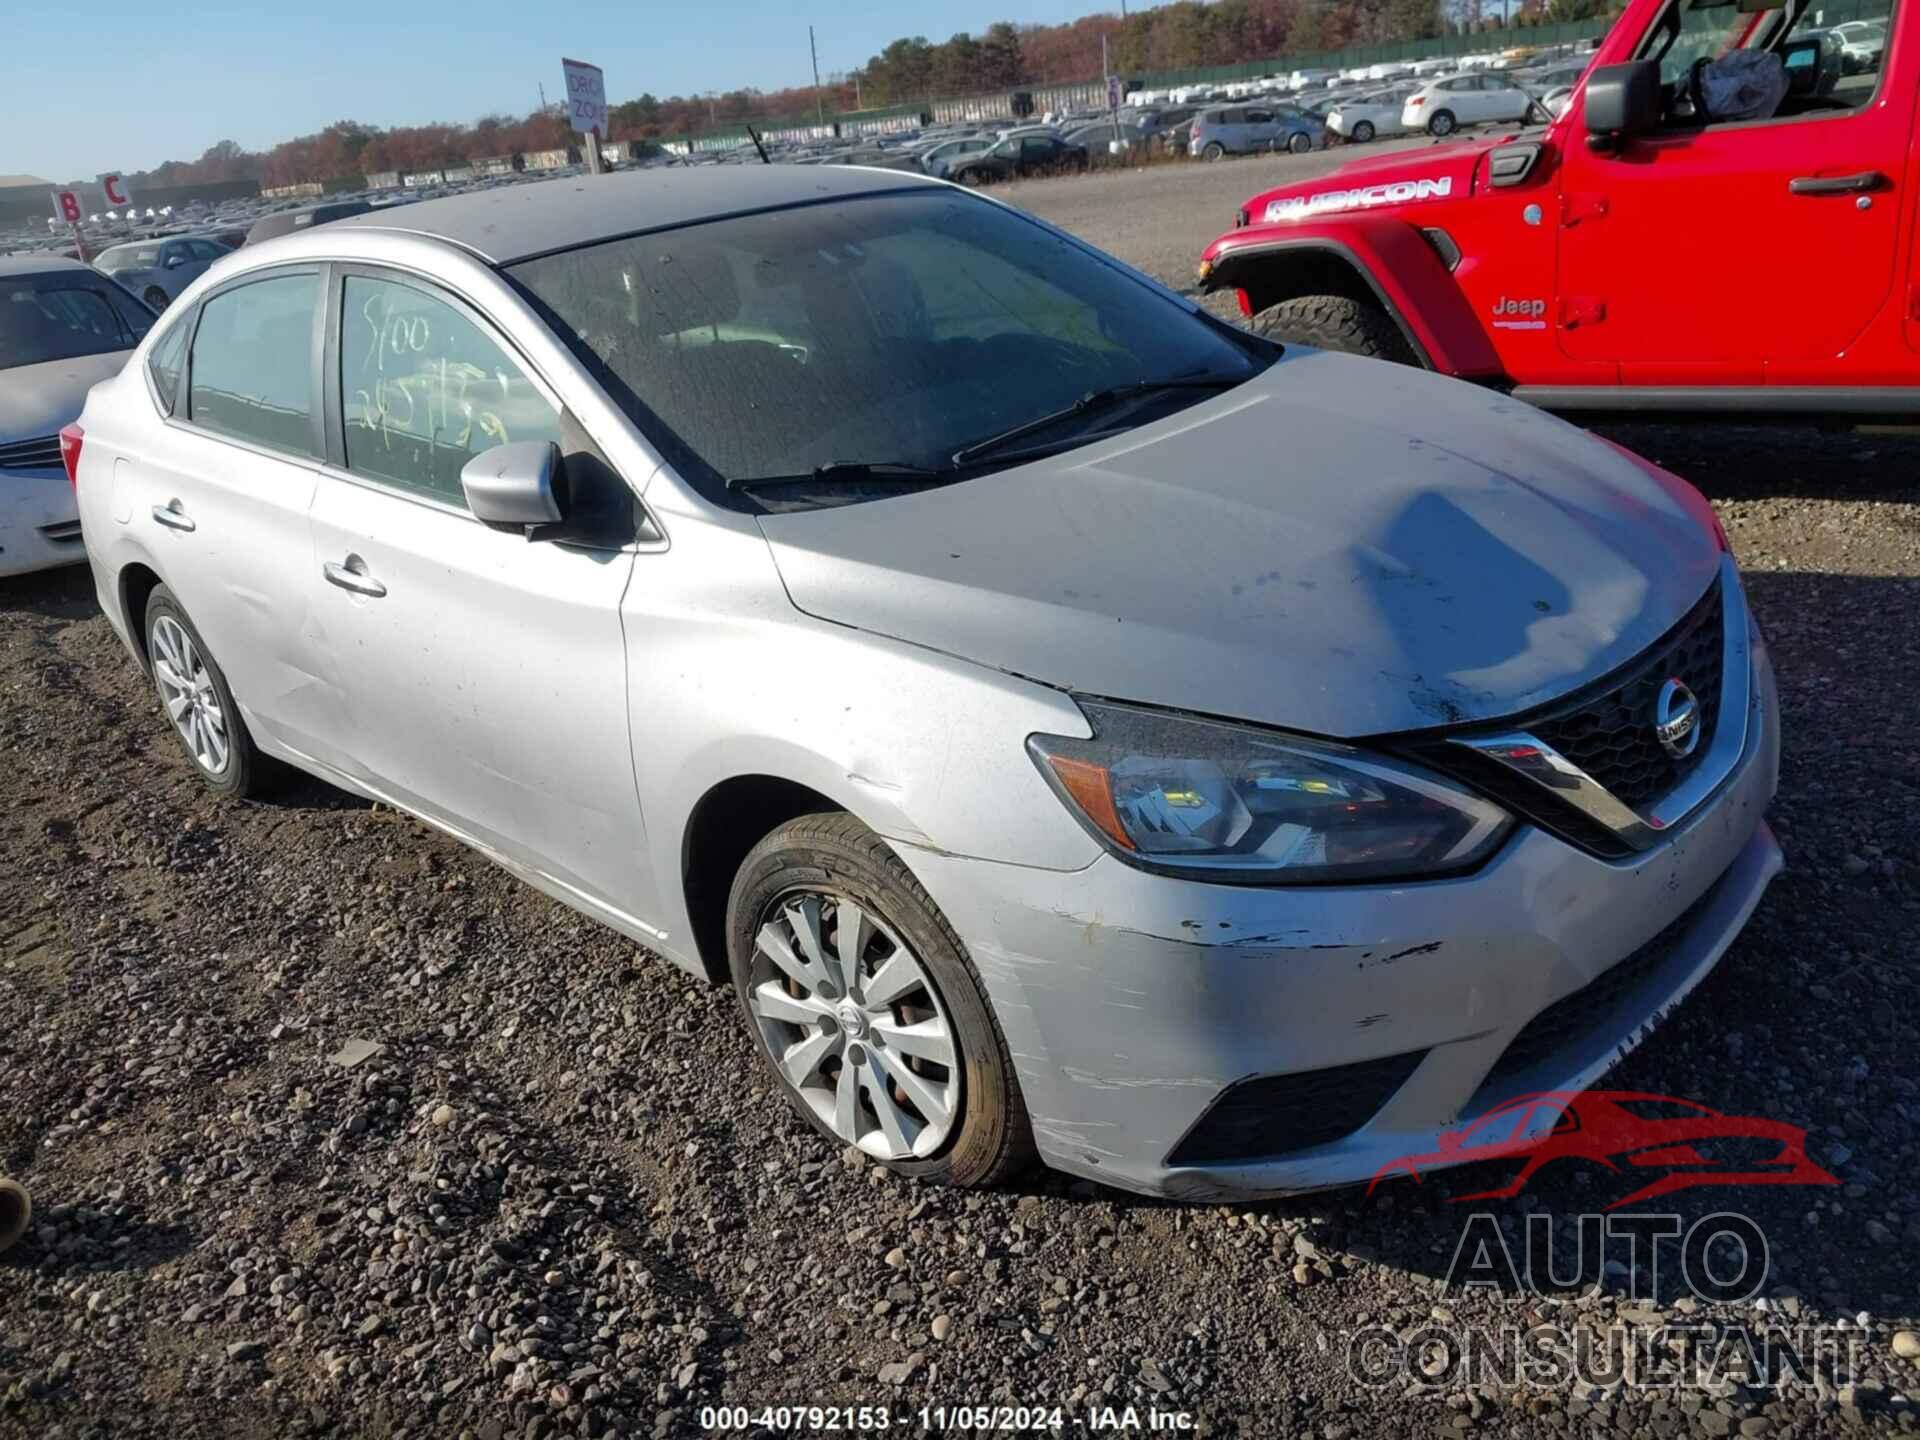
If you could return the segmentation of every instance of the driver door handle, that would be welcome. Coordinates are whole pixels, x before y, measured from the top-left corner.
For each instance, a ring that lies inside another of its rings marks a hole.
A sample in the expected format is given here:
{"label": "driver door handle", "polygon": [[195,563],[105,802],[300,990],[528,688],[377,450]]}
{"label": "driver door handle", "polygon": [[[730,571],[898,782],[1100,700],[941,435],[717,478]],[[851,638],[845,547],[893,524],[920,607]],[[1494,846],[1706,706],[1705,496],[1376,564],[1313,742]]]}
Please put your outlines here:
{"label": "driver door handle", "polygon": [[365,573],[363,569],[357,570],[350,567],[351,562],[357,561],[358,557],[349,557],[349,564],[327,562],[323,564],[323,576],[331,584],[354,593],[376,598],[385,596],[388,590],[383,583]]}
{"label": "driver door handle", "polygon": [[1866,171],[1850,175],[1833,177],[1818,176],[1793,178],[1789,183],[1790,192],[1795,195],[1817,196],[1867,193],[1887,187],[1890,183],[1885,175],[1877,171]]}

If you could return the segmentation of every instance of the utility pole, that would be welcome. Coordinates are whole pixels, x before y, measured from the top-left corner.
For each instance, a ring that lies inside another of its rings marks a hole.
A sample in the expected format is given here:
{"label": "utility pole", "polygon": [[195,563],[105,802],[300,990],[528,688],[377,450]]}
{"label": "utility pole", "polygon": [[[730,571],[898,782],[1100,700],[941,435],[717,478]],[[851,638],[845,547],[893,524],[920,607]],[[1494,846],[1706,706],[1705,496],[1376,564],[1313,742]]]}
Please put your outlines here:
{"label": "utility pole", "polygon": [[820,85],[816,45],[813,26],[809,23],[809,44],[814,86],[816,93],[816,104],[817,124],[824,129],[824,103]]}
{"label": "utility pole", "polygon": [[539,112],[544,115],[547,111],[547,103],[545,97],[543,81],[539,85]]}

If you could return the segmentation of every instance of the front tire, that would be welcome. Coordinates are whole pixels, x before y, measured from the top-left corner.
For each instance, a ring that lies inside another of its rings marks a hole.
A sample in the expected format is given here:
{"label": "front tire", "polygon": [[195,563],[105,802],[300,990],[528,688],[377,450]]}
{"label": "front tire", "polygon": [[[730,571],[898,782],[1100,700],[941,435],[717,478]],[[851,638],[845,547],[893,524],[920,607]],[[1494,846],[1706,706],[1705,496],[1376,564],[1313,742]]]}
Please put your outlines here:
{"label": "front tire", "polygon": [[1430,117],[1427,127],[1428,133],[1436,138],[1443,138],[1453,133],[1457,128],[1457,119],[1449,110],[1439,110]]}
{"label": "front tire", "polygon": [[1405,364],[1418,364],[1417,357],[1396,322],[1382,307],[1339,296],[1315,295],[1287,300],[1263,310],[1253,318],[1250,328],[1266,338]]}
{"label": "front tire", "polygon": [[164,710],[191,763],[204,782],[217,793],[241,799],[261,793],[272,777],[273,763],[258,752],[222,672],[192,622],[171,591],[163,585],[155,588],[148,600],[143,624],[149,667]]}
{"label": "front tire", "polygon": [[1310,135],[1303,132],[1295,132],[1288,141],[1288,150],[1295,155],[1303,155],[1309,153],[1313,148],[1313,141]]}
{"label": "front tire", "polygon": [[1031,1162],[1032,1134],[1010,1056],[973,966],[945,917],[889,845],[849,814],[830,812],[805,815],[777,828],[750,851],[733,882],[727,917],[729,966],[742,1012],[777,1085],[800,1117],[836,1144],[854,1147],[903,1176],[963,1188],[1001,1183]]}

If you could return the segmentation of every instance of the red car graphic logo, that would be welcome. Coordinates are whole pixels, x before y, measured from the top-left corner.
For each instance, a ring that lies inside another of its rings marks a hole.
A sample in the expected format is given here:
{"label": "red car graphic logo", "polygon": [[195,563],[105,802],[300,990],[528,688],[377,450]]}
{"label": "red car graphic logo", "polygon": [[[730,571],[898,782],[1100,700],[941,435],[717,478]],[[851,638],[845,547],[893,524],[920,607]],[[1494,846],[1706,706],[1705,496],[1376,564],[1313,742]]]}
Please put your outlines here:
{"label": "red car graphic logo", "polygon": [[1510,1099],[1459,1129],[1440,1134],[1438,1151],[1400,1157],[1378,1168],[1367,1192],[1398,1173],[1420,1180],[1422,1170],[1525,1156],[1525,1162],[1505,1186],[1452,1198],[1456,1204],[1518,1195],[1536,1171],[1556,1159],[1580,1160],[1631,1177],[1637,1171],[1663,1172],[1605,1208],[1609,1210],[1694,1187],[1748,1185],[1836,1185],[1839,1180],[1806,1157],[1804,1129],[1767,1119],[1727,1115],[1676,1097],[1624,1091],[1530,1093]]}

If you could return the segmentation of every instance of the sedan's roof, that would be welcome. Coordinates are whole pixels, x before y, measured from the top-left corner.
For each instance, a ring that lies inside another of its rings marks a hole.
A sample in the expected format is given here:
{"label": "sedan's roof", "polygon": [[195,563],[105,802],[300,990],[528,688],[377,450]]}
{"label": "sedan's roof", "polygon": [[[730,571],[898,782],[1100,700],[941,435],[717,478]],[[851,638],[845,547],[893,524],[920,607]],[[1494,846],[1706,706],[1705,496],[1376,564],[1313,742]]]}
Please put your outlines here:
{"label": "sedan's roof", "polygon": [[580,175],[550,181],[515,184],[404,206],[395,206],[335,222],[334,229],[380,228],[436,236],[464,247],[497,264],[645,230],[683,225],[730,214],[940,183],[908,172],[871,170],[843,166],[747,165],[658,168],[600,176]]}

